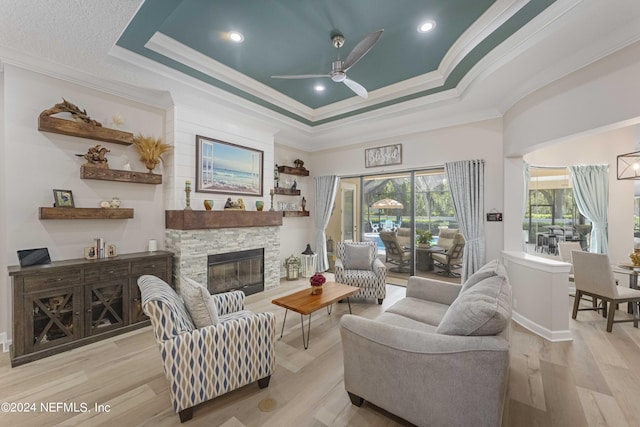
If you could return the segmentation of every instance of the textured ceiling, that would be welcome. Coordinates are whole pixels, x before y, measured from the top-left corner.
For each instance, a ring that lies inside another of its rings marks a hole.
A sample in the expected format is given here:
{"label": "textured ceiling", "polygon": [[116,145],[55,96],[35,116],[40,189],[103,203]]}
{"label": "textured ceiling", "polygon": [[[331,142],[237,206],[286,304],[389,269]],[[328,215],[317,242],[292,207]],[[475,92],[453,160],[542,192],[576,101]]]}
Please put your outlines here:
{"label": "textured ceiling", "polygon": [[[245,122],[278,135],[278,142],[312,151],[358,143],[501,116],[527,95],[598,60],[640,41],[640,1],[636,0],[558,0],[547,6],[548,2],[520,0],[496,0],[462,35],[446,53],[437,70],[370,91],[368,101],[355,96],[324,106],[312,108],[262,83],[200,53],[151,28],[146,43],[149,56],[136,53],[117,45],[125,33],[136,27],[133,23],[142,7],[158,3],[168,5],[168,15],[157,17],[159,28],[175,10],[192,2],[169,0],[156,1],[122,0],[111,2],[95,0],[0,0],[0,69],[6,64],[60,78],[157,107],[166,108],[186,99],[205,105],[227,105],[215,115],[229,118],[229,122]],[[374,60],[386,40],[393,39],[391,27],[382,23],[385,33],[376,47],[348,73],[367,87],[370,83],[354,73],[369,71],[364,60]],[[279,8],[254,9],[255,4],[295,4],[265,0],[250,2],[236,1],[248,5],[244,14],[268,21],[284,14]],[[368,11],[360,14],[352,12],[353,1],[317,1],[313,7],[341,7],[342,16],[368,17]],[[327,19],[326,29],[309,35],[330,60],[333,49],[327,39],[327,29],[337,25]],[[315,71],[326,65],[314,49],[310,64],[299,64]],[[288,51],[281,54],[288,59],[276,73],[287,73],[296,55]],[[349,44],[361,37],[350,33],[358,24],[353,23],[342,29]],[[319,22],[329,11],[307,17],[307,23]],[[291,35],[286,25],[282,43],[301,35]],[[360,35],[372,29],[363,22]],[[267,39],[264,46],[273,46],[273,40]],[[411,5],[432,3],[415,0]],[[435,32],[425,38],[431,44]],[[198,28],[185,24],[191,31]]]}
{"label": "textured ceiling", "polygon": [[[349,0],[345,1],[285,0],[241,1],[232,0],[176,0],[159,2],[148,1],[143,4],[117,42],[119,46],[212,85],[307,124],[314,125],[440,92],[454,87],[479,60],[549,6],[556,0],[532,0],[525,2],[486,0],[393,0]],[[273,79],[271,75],[294,74],[327,74],[338,53],[329,40],[333,32],[344,34],[346,41],[340,55],[343,60],[357,43],[368,34],[379,29],[384,29],[384,33],[372,50],[348,72],[348,77],[364,86],[373,95],[369,101],[361,100],[343,84],[320,78],[293,80]],[[299,104],[311,110],[331,106],[354,97],[353,106],[344,113],[320,120],[310,119],[289,106]],[[399,91],[389,97],[388,88],[424,76],[432,76],[411,86],[411,90]],[[428,33],[418,33],[417,26],[427,19],[436,21],[436,28]],[[244,43],[233,43],[225,36],[232,30],[241,32],[245,38]],[[451,67],[441,75],[443,60],[454,52],[458,53]],[[327,89],[321,93],[315,92],[312,86],[322,82]],[[244,85],[233,84],[233,79],[243,79]],[[376,91],[387,96],[375,97]],[[477,23],[484,14],[484,22]]]}

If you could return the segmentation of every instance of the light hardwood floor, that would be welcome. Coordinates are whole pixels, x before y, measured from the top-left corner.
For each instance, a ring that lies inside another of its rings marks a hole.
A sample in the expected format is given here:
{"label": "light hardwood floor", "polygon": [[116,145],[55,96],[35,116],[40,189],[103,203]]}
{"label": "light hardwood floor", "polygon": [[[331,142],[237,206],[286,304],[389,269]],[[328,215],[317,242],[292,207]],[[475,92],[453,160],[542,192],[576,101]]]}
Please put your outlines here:
{"label": "light hardwood floor", "polygon": [[[549,343],[512,323],[511,373],[503,426],[640,426],[640,330],[633,328],[631,323],[616,324],[612,333],[605,333],[605,320],[592,312],[580,312],[577,320],[570,323],[575,341],[563,343]],[[0,425],[39,426],[62,425],[91,425],[128,426],[149,425],[172,426],[181,424],[172,409],[158,351],[150,327],[15,368],[10,367],[8,354],[0,355],[0,402],[37,404],[33,413],[0,413]],[[312,314],[310,349],[303,350],[299,316],[289,313],[283,339],[276,342],[277,368],[267,389],[261,390],[253,384],[196,407],[193,419],[185,425],[238,427],[249,426],[401,426],[410,424],[367,403],[360,408],[351,405],[343,385],[342,352],[338,325],[340,317],[349,310],[346,304],[336,304],[330,317],[324,309]],[[269,303],[273,298],[307,286],[306,281],[283,282],[280,288],[246,298],[248,308],[254,311],[271,311],[277,314],[278,337],[285,311]],[[387,297],[381,307],[371,300],[352,303],[353,313],[372,318],[406,294],[403,287],[389,285]],[[59,412],[43,412],[39,404],[48,402],[75,403],[79,411],[85,403],[92,413],[69,412],[60,408]],[[95,413],[94,404],[109,405],[109,412]],[[267,398],[275,400],[275,408],[269,412],[261,410],[271,402]]]}

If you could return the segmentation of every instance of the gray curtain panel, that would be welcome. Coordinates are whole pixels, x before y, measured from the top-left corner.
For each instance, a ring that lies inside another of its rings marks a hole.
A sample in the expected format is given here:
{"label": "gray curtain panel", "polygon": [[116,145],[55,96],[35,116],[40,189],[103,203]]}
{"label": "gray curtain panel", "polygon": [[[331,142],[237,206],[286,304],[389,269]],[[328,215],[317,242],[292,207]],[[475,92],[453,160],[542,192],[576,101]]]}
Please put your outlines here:
{"label": "gray curtain panel", "polygon": [[316,229],[315,230],[316,237],[317,263],[316,270],[320,272],[326,271],[329,267],[327,255],[325,230],[329,222],[335,199],[339,180],[338,176],[333,175],[329,176],[314,177],[315,185],[315,213],[314,213]]}
{"label": "gray curtain panel", "polygon": [[581,214],[588,218],[592,223],[592,228],[590,240],[590,252],[608,254],[608,240],[607,236],[608,222],[608,199],[609,195],[608,176],[608,165],[578,165],[569,167],[575,201]]}
{"label": "gray curtain panel", "polygon": [[465,282],[467,278],[485,264],[486,250],[484,219],[484,160],[466,160],[466,161],[445,162],[445,170],[448,181],[455,214],[460,229],[466,240],[461,281]]}

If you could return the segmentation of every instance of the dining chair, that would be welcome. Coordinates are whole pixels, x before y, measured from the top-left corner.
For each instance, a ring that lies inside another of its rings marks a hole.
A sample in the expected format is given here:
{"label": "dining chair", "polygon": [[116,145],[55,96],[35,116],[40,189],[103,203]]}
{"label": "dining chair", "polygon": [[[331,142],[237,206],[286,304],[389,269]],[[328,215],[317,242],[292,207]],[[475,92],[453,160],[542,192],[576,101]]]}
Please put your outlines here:
{"label": "dining chair", "polygon": [[[617,286],[613,273],[608,255],[578,251],[572,251],[576,292],[572,314],[572,318],[576,319],[578,311],[589,310],[603,310],[603,317],[607,311],[607,306],[609,304],[607,318],[607,332],[612,332],[613,323],[634,322],[634,327],[638,328],[639,317],[638,312],[638,305],[640,301],[640,290]],[[633,318],[614,320],[617,305],[623,303],[632,303]],[[603,300],[599,307],[579,308],[581,296],[586,295]]]}
{"label": "dining chair", "polygon": [[573,241],[571,242],[559,242],[558,247],[559,255],[562,261],[572,264],[570,271],[570,275],[569,280],[573,282],[573,270],[572,251],[582,251],[582,246],[581,248],[580,242]]}

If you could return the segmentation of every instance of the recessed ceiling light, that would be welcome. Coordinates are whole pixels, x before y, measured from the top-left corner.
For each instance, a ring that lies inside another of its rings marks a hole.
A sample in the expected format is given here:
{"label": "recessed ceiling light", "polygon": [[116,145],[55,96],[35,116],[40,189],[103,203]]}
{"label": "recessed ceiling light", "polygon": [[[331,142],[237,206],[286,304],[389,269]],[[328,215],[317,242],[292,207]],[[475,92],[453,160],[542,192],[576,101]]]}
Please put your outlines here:
{"label": "recessed ceiling light", "polygon": [[429,20],[420,24],[417,28],[419,32],[423,33],[431,31],[436,25],[435,21]]}
{"label": "recessed ceiling light", "polygon": [[317,92],[323,92],[325,90],[325,86],[321,84],[317,84],[314,86],[314,90]]}
{"label": "recessed ceiling light", "polygon": [[244,36],[241,33],[234,31],[228,33],[228,36],[230,40],[238,43],[242,42],[244,40]]}

